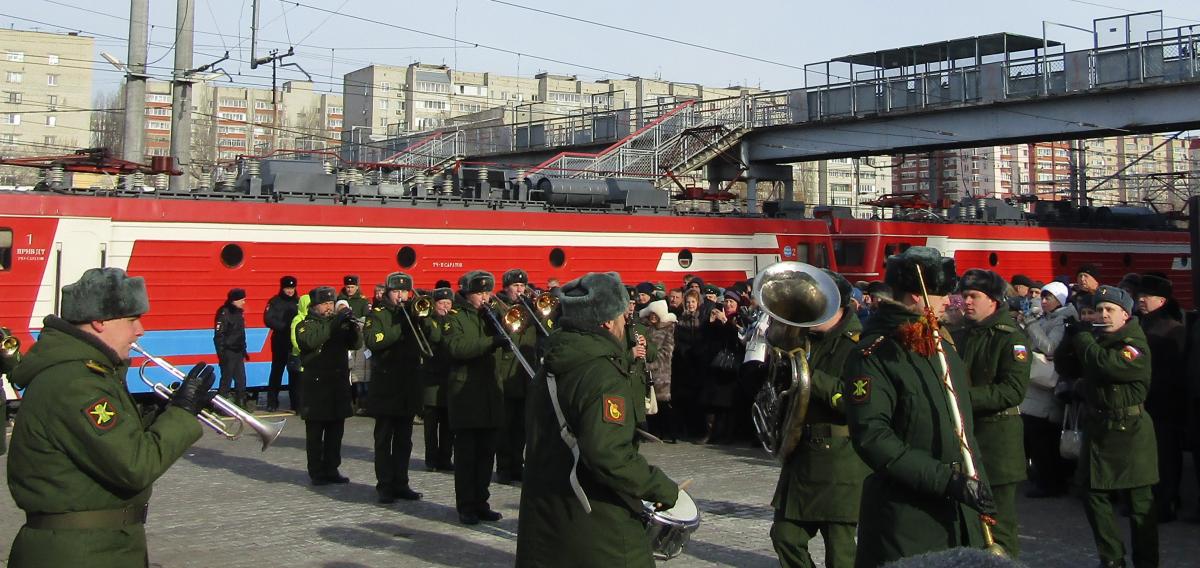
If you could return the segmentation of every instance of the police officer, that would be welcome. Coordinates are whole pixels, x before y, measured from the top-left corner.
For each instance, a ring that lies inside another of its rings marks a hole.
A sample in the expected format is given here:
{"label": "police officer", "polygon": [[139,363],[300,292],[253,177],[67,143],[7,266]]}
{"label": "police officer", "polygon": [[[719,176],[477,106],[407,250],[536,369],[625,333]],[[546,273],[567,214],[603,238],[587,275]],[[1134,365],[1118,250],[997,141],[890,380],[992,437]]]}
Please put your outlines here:
{"label": "police officer", "polygon": [[268,387],[267,410],[272,413],[278,409],[279,400],[278,395],[282,385],[284,369],[288,370],[288,385],[291,410],[299,410],[299,370],[298,363],[292,363],[291,322],[298,314],[297,278],[287,275],[280,278],[280,291],[268,301],[264,314],[264,323],[271,331],[271,348],[272,356]]}
{"label": "police officer", "polygon": [[[958,546],[982,546],[983,536],[979,513],[994,514],[994,502],[985,481],[966,477],[946,390],[939,372],[941,365],[925,308],[940,318],[957,281],[953,260],[928,247],[912,247],[886,261],[885,280],[894,295],[882,300],[864,329],[859,355],[848,358],[844,384],[848,424],[855,450],[872,471],[863,484],[856,566],[873,567],[907,556]],[[977,447],[974,437],[966,367],[945,338],[942,346],[970,447]],[[928,292],[928,304],[922,292],[922,281]],[[917,266],[922,270],[923,280],[917,277]],[[974,464],[982,471],[977,454]]]}
{"label": "police officer", "polygon": [[841,275],[826,271],[837,282],[842,307],[831,320],[810,329],[808,358],[812,389],[801,442],[790,456],[786,456],[772,502],[776,514],[770,535],[782,566],[811,568],[814,564],[808,550],[808,543],[819,531],[825,538],[825,567],[830,568],[850,567],[854,565],[856,528],[863,480],[869,472],[851,444],[843,406],[842,372],[845,364],[855,353],[862,327],[850,303],[852,285]]}
{"label": "police officer", "polygon": [[1103,568],[1124,566],[1124,547],[1114,516],[1115,501],[1122,496],[1130,506],[1133,564],[1137,567],[1157,566],[1159,558],[1157,520],[1153,506],[1152,486],[1158,481],[1154,425],[1144,406],[1151,379],[1151,356],[1143,330],[1131,315],[1135,302],[1126,291],[1107,285],[1098,287],[1092,297],[1102,327],[1091,333],[1092,323],[1072,321],[1054,361],[1060,375],[1081,377],[1075,389],[1082,394],[1087,408],[1083,422],[1083,448],[1079,463],[1081,483],[1086,491],[1085,509]]}
{"label": "police officer", "polygon": [[423,414],[423,424],[425,443],[425,459],[426,469],[432,471],[452,471],[453,433],[450,428],[446,397],[450,368],[450,361],[445,350],[443,332],[452,314],[457,312],[453,307],[454,291],[447,286],[434,289],[432,293],[433,313],[421,322],[434,354],[422,367],[421,371],[424,377]]}
{"label": "police officer", "polygon": [[[654,566],[651,546],[641,519],[641,500],[657,503],[661,509],[674,506],[680,492],[675,483],[638,453],[635,428],[639,413],[644,416],[642,385],[633,385],[628,378],[631,364],[624,336],[627,294],[615,273],[592,273],[564,285],[558,293],[563,312],[559,321],[560,329],[547,340],[544,381],[536,381],[531,388],[529,404],[530,420],[527,474],[521,497],[516,566],[558,566],[573,562],[593,566]],[[578,461],[559,434],[564,426],[577,439]],[[577,475],[578,487],[572,487],[571,470]]]}
{"label": "police officer", "polygon": [[143,278],[129,277],[119,268],[87,269],[79,281],[62,288],[61,316],[46,316],[40,336],[11,378],[16,386],[26,389],[14,429],[8,463],[9,489],[16,504],[26,512],[26,520],[13,542],[8,563],[9,567],[88,566],[147,566],[148,560],[144,525],[153,484],[202,434],[195,416],[207,402],[213,379],[212,369],[202,362],[192,368],[161,414],[143,416],[127,389],[125,380],[131,345],[145,332],[139,317],[150,309]]}
{"label": "police officer", "polygon": [[233,288],[228,291],[226,300],[216,313],[214,329],[214,344],[219,363],[221,376],[219,384],[218,395],[226,397],[232,383],[236,390],[235,404],[244,405],[246,400],[246,381],[245,362],[248,358],[245,328],[244,308],[246,303],[246,291],[240,288]]}
{"label": "police officer", "polygon": [[[525,438],[525,406],[527,385],[532,379],[519,362],[506,341],[504,346],[496,352],[496,377],[504,392],[504,422],[498,433],[496,457],[497,478],[500,483],[507,484],[523,481]],[[502,319],[509,307],[519,306],[526,291],[528,276],[524,270],[514,268],[505,272],[502,277],[503,290],[495,296],[499,300],[495,314]],[[521,306],[521,310],[530,320],[529,325],[509,334],[527,362],[534,366],[537,362],[538,331],[531,319],[537,316]]]}
{"label": "police officer", "polygon": [[384,300],[369,312],[363,331],[365,346],[371,350],[372,392],[367,405],[367,413],[375,419],[374,435],[376,486],[379,503],[390,504],[398,499],[418,500],[422,495],[410,488],[408,471],[412,447],[413,417],[421,410],[424,384],[419,370],[423,360],[415,330],[416,316],[406,313],[412,290],[412,277],[402,271],[387,275]]}
{"label": "police officer", "polygon": [[487,271],[473,271],[463,276],[457,313],[451,315],[444,329],[444,345],[452,363],[447,399],[451,428],[454,432],[454,469],[456,506],[461,522],[468,525],[478,524],[481,520],[498,522],[503,516],[491,509],[488,500],[497,431],[503,424],[503,393],[495,373],[495,351],[507,344],[487,314],[489,300],[495,285],[494,276]]}
{"label": "police officer", "polygon": [[996,542],[1014,559],[1018,556],[1016,493],[1020,481],[1025,480],[1027,463],[1024,448],[1023,425],[1018,408],[1025,395],[1029,383],[1032,354],[1028,348],[1028,338],[1013,319],[1005,298],[1007,285],[997,273],[973,268],[962,275],[958,289],[963,298],[964,325],[955,334],[955,341],[960,355],[967,367],[971,386],[969,391],[978,445],[976,452],[982,459],[996,503],[997,515],[993,533]]}
{"label": "police officer", "polygon": [[349,479],[338,472],[341,461],[341,449],[345,419],[352,415],[347,351],[357,349],[361,344],[361,336],[351,310],[346,309],[335,314],[334,307],[337,292],[331,287],[318,287],[310,292],[311,303],[307,315],[296,325],[296,341],[300,351],[302,388],[305,394],[300,408],[300,416],[305,421],[307,462],[308,472],[313,485],[326,485],[332,483],[348,483]]}

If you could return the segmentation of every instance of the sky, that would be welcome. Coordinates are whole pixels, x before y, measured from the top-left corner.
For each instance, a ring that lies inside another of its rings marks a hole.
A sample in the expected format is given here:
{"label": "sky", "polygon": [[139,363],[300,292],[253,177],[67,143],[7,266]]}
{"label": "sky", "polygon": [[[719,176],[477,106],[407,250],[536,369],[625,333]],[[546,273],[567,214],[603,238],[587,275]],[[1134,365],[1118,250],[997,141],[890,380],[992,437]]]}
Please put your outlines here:
{"label": "sky", "polygon": [[[1090,48],[1092,35],[1056,23],[1091,29],[1093,19],[1163,9],[1165,28],[1194,25],[1200,30],[1200,4],[1194,0],[1011,0],[996,2],[931,0],[841,1],[725,0],[604,0],[587,2],[531,0],[261,0],[259,55],[270,49],[293,47],[297,54],[286,61],[300,64],[313,77],[315,90],[341,92],[342,74],[374,63],[403,66],[413,62],[449,65],[457,69],[525,76],[543,72],[576,76],[583,80],[637,76],[715,86],[745,85],[772,90],[802,87],[805,83],[804,65],[856,53],[1005,31],[1041,37],[1043,20],[1048,21],[1048,37],[1066,42],[1068,50]],[[47,31],[78,31],[96,38],[95,61],[75,63],[94,67],[94,94],[115,92],[123,75],[99,57],[103,51],[127,60],[128,4],[125,0],[24,0],[0,4],[0,26]],[[250,69],[251,0],[187,0],[195,3],[195,66],[211,62],[229,50],[231,59],[220,66],[241,86],[270,86],[270,68]],[[169,78],[175,29],[175,1],[151,0],[150,75]],[[305,78],[297,70],[280,69],[280,81]]]}

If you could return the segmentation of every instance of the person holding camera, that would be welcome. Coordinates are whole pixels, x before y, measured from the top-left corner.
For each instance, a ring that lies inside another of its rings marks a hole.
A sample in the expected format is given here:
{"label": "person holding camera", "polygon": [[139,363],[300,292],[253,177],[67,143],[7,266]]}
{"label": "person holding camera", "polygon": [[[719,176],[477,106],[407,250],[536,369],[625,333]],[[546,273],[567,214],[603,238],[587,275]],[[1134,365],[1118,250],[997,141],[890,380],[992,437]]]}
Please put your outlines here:
{"label": "person holding camera", "polygon": [[345,419],[352,415],[348,352],[360,348],[362,340],[352,309],[347,305],[335,313],[336,291],[331,287],[318,287],[310,292],[311,304],[305,317],[296,327],[296,341],[300,352],[302,389],[305,394],[301,401],[300,414],[305,423],[308,472],[313,485],[325,485],[331,483],[348,483],[350,479],[340,474],[341,450]]}

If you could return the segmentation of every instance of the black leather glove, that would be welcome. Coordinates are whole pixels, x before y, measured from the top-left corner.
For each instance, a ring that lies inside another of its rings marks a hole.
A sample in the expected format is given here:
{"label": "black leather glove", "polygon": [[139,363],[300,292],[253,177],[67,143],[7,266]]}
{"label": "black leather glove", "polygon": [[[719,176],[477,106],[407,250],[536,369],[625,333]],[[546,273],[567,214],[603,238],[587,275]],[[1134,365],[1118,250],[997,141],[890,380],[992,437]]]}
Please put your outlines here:
{"label": "black leather glove", "polygon": [[493,349],[497,348],[501,348],[508,347],[508,340],[503,336],[499,334],[493,336],[492,347]]}
{"label": "black leather glove", "polygon": [[170,405],[179,407],[196,416],[211,400],[212,396],[210,392],[215,380],[214,368],[201,361],[192,368],[183,382],[176,388],[169,402]]}
{"label": "black leather glove", "polygon": [[946,488],[946,496],[967,505],[984,515],[993,516],[997,513],[993,495],[989,487],[976,479],[971,478],[958,471],[954,471]]}
{"label": "black leather glove", "polygon": [[1091,332],[1093,328],[1092,324],[1089,322],[1082,322],[1075,318],[1071,317],[1064,320],[1065,326],[1065,337],[1072,337],[1082,332]]}

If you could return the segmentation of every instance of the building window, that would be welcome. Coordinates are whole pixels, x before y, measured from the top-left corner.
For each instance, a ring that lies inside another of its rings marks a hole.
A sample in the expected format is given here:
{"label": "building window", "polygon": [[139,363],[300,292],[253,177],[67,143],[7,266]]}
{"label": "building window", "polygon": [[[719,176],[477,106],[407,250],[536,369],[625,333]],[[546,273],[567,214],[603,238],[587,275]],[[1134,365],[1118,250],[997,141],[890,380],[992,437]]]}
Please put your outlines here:
{"label": "building window", "polygon": [[6,53],[6,60],[12,62],[24,62],[24,52],[14,52],[10,51]]}
{"label": "building window", "polygon": [[429,110],[445,110],[448,108],[448,104],[443,101],[421,101],[421,108]]}
{"label": "building window", "polygon": [[4,124],[13,125],[21,125],[21,115],[17,113],[9,113],[4,115]]}
{"label": "building window", "polygon": [[221,112],[217,114],[220,119],[245,122],[246,118],[246,114],[244,113]]}
{"label": "building window", "polygon": [[342,114],[343,108],[339,106],[328,106],[326,113],[330,115],[337,114]]}
{"label": "building window", "polygon": [[147,102],[162,103],[170,103],[171,99],[169,94],[148,94],[146,97]]}
{"label": "building window", "polygon": [[9,83],[23,83],[23,73],[10,71],[6,73],[6,81]]}
{"label": "building window", "polygon": [[389,100],[385,99],[380,99],[379,102],[379,109],[385,111],[389,109]]}
{"label": "building window", "polygon": [[164,107],[150,107],[146,109],[146,115],[153,116],[170,116],[171,109]]}
{"label": "building window", "polygon": [[16,143],[17,139],[17,135],[9,133],[0,133],[0,146],[12,145]]}
{"label": "building window", "polygon": [[44,146],[56,146],[56,137],[52,135],[44,136]]}
{"label": "building window", "polygon": [[59,104],[59,95],[48,95],[48,104],[52,110]]}
{"label": "building window", "polygon": [[255,113],[254,117],[256,123],[273,123],[273,119],[270,114],[262,113]]}
{"label": "building window", "polygon": [[60,61],[59,56],[54,54],[47,54],[47,63],[50,65],[58,65]]}
{"label": "building window", "polygon": [[146,125],[147,129],[158,130],[169,130],[170,126],[169,122],[164,121],[160,121],[150,120],[152,121],[147,121]]}
{"label": "building window", "polygon": [[382,91],[386,92],[390,90],[390,83],[388,82],[381,82],[381,87]]}
{"label": "building window", "polygon": [[328,122],[328,127],[333,128],[341,128],[343,124],[343,119],[330,119]]}
{"label": "building window", "polygon": [[264,109],[268,109],[270,105],[268,101],[255,101],[255,109],[263,110]]}
{"label": "building window", "polygon": [[55,74],[47,74],[47,86],[57,86],[59,83],[59,75]]}
{"label": "building window", "polygon": [[46,126],[51,127],[55,127],[57,124],[57,117],[53,115],[46,115]]}
{"label": "building window", "polygon": [[379,122],[379,126],[382,127],[386,128],[387,124],[387,118],[385,117],[380,117]]}
{"label": "building window", "polygon": [[20,104],[22,101],[22,93],[18,92],[5,92],[5,100],[10,104]]}
{"label": "building window", "polygon": [[446,83],[426,81],[417,81],[415,84],[415,90],[423,92],[440,93],[450,93],[450,85]]}

